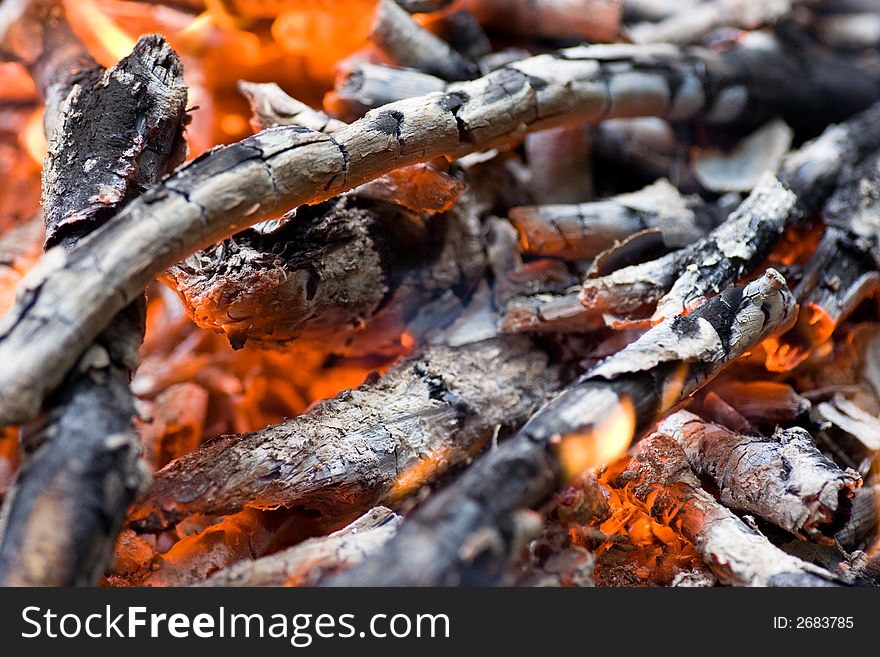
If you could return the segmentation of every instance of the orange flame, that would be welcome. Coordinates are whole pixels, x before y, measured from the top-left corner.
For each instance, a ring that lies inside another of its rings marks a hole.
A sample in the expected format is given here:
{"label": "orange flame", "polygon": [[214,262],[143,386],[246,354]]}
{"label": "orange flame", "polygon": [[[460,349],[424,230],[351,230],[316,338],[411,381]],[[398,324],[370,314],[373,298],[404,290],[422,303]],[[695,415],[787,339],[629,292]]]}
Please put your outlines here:
{"label": "orange flame", "polygon": [[634,406],[628,398],[622,397],[617,406],[597,424],[585,432],[571,434],[561,437],[555,447],[567,481],[573,479],[585,471],[608,463],[620,457],[629,446],[634,435],[636,423]]}

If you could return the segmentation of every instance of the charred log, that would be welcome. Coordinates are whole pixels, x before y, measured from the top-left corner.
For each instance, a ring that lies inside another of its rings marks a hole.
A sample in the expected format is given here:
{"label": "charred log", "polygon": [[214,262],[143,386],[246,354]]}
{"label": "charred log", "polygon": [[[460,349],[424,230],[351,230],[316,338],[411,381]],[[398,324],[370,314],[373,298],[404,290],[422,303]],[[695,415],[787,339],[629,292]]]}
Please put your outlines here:
{"label": "charred log", "polygon": [[558,372],[530,339],[517,337],[492,339],[456,347],[432,346],[394,366],[385,376],[322,402],[302,416],[251,434],[219,437],[172,463],[158,473],[152,488],[130,517],[138,531],[159,531],[194,513],[217,514],[234,512],[246,505],[259,507],[298,506],[319,511],[330,521],[350,521],[370,507],[401,500],[481,449],[496,431],[517,429],[558,386]]}
{"label": "charred log", "polygon": [[[128,383],[138,360],[144,328],[144,299],[138,299],[113,319],[46,403],[45,416],[23,431],[24,457],[18,478],[4,501],[2,536],[0,540],[0,580],[6,584],[55,585],[95,584],[105,569],[128,505],[148,479],[139,462],[140,440],[131,423],[136,411]],[[186,95],[181,66],[177,57],[161,37],[146,37],[139,41],[132,54],[102,75],[74,86],[62,106],[43,171],[43,201],[48,246],[59,244],[67,250],[108,219],[111,213],[146,189],[183,159],[182,132]]]}
{"label": "charred log", "polygon": [[444,41],[416,23],[402,6],[393,0],[380,0],[375,20],[370,35],[371,40],[398,65],[423,71],[447,80],[467,80],[479,75],[478,66]]}
{"label": "charred log", "polygon": [[701,488],[680,446],[670,437],[659,431],[639,443],[636,454],[614,482],[617,487],[625,489],[629,497],[652,516],[665,523],[690,540],[721,582],[734,586],[840,586],[844,581],[829,572],[785,553],[723,506]]}
{"label": "charred log", "polygon": [[268,556],[251,561],[240,562],[211,576],[200,585],[205,586],[313,586],[326,576],[361,563],[378,552],[396,532],[401,522],[401,517],[385,507],[376,507],[342,529],[323,537],[312,538],[294,546]]}
{"label": "charred log", "polygon": [[654,321],[679,313],[742,278],[756,267],[770,252],[788,225],[815,210],[830,193],[840,172],[880,145],[880,104],[840,125],[829,128],[820,137],[787,156],[776,176],[766,175],[747,198],[729,218],[705,238],[659,259],[621,269],[585,282],[582,293],[583,304],[594,313],[637,319],[654,304],[653,317]]}
{"label": "charred log", "polygon": [[802,538],[825,543],[833,543],[835,533],[845,525],[850,515],[853,491],[861,484],[861,477],[852,470],[841,470],[818,450],[807,432],[797,427],[778,431],[772,437],[740,435],[719,426],[705,423],[698,416],[681,410],[659,424],[657,431],[674,438],[683,450],[692,469],[701,479],[710,481],[718,493],[721,502],[731,510],[754,514]]}
{"label": "charred log", "polygon": [[602,201],[571,205],[555,204],[513,208],[508,215],[519,231],[523,250],[527,254],[565,258],[571,260],[588,260],[619,241],[647,228],[660,229],[665,245],[679,249],[701,237],[722,220],[716,206],[706,203],[696,196],[683,196],[667,180],[661,180],[635,193],[624,194]]}
{"label": "charred log", "polygon": [[[700,116],[712,121],[731,121],[770,108],[813,106],[811,98],[840,97],[850,102],[816,105],[838,114],[864,104],[878,93],[875,81],[841,75],[818,78],[810,74],[819,63],[800,59],[792,62],[794,89],[778,82],[780,53],[736,48],[738,65],[710,53],[623,46],[581,47],[514,63],[477,80],[450,85],[445,92],[388,105],[330,136],[294,126],[268,130],[192,161],[133,202],[87,241],[69,252],[51,251],[23,284],[18,301],[0,325],[0,424],[31,419],[77,358],[115,314],[136,298],[153,278],[192,253],[264,219],[276,217],[295,206],[323,201],[404,165],[486,149],[529,131],[571,120],[594,121],[621,115],[664,114],[679,121]],[[866,130],[855,138],[864,148],[876,131]],[[857,131],[842,129],[841,139]]]}
{"label": "charred log", "polygon": [[780,275],[771,269],[762,278],[746,286],[729,290],[687,315],[669,319],[587,373],[530,419],[517,435],[480,459],[450,486],[431,497],[410,516],[380,556],[331,580],[332,585],[442,585],[491,583],[501,576],[514,548],[521,543],[521,532],[514,521],[516,509],[542,505],[554,492],[588,468],[612,460],[627,448],[633,437],[704,384],[738,356],[790,322],[795,304]]}

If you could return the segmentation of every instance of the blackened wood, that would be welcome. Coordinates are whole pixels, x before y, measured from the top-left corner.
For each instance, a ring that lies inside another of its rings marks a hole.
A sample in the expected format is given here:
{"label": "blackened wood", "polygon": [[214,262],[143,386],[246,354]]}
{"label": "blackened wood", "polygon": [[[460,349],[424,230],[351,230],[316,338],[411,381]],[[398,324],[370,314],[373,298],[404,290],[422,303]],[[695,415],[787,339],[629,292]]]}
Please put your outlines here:
{"label": "blackened wood", "polygon": [[706,203],[696,196],[683,196],[668,180],[660,180],[637,192],[619,195],[606,200],[579,204],[553,204],[512,208],[509,218],[519,231],[524,252],[535,255],[559,257],[571,260],[586,260],[595,256],[618,241],[647,228],[659,228],[666,246],[680,248],[702,237],[722,219],[715,205]]}
{"label": "blackened wood", "polygon": [[297,506],[316,510],[333,521],[352,520],[375,504],[388,504],[408,496],[481,448],[497,430],[516,430],[558,386],[558,371],[530,339],[519,337],[497,338],[456,347],[431,346],[400,362],[381,378],[322,402],[301,416],[254,433],[215,438],[160,470],[148,494],[132,512],[133,527],[141,531],[156,531],[173,525],[194,513],[220,514],[237,511],[245,505],[260,507]]}
{"label": "blackened wood", "polygon": [[614,486],[624,490],[628,497],[652,516],[672,528],[690,541],[721,582],[733,586],[838,586],[844,583],[832,573],[787,554],[741,520],[702,489],[681,447],[670,437],[658,431],[639,443],[635,456],[613,482]]}
{"label": "blackened wood", "polygon": [[324,577],[362,562],[377,553],[396,532],[403,519],[386,507],[376,507],[342,529],[326,536],[307,539],[301,543],[276,553],[250,561],[243,561],[215,573],[198,586],[314,586]]}
{"label": "blackened wood", "polygon": [[501,577],[520,536],[514,513],[519,508],[540,506],[557,490],[587,469],[612,459],[625,449],[633,437],[713,377],[735,358],[787,324],[793,316],[794,303],[780,275],[771,269],[764,277],[744,287],[733,288],[685,316],[673,318],[645,333],[641,338],[591,370],[531,418],[518,434],[481,458],[448,487],[432,496],[406,520],[399,533],[377,557],[329,581],[334,585],[448,585],[491,584]]}
{"label": "blackened wood", "polygon": [[[522,133],[571,121],[598,121],[616,116],[660,114],[679,121],[701,116],[711,121],[731,121],[769,110],[815,108],[815,120],[822,120],[824,110],[840,116],[878,95],[877,84],[851,71],[846,75],[814,76],[819,62],[797,58],[793,61],[746,46],[734,48],[735,56],[651,46],[608,45],[577,48],[515,62],[476,80],[449,85],[446,92],[398,102],[377,110],[331,136],[294,126],[270,129],[235,144],[216,149],[182,167],[122,210],[114,219],[68,253],[51,249],[22,284],[17,303],[0,323],[0,423],[20,422],[34,417],[47,394],[57,386],[78,357],[117,312],[134,300],[157,275],[197,250],[263,220],[277,217],[295,206],[323,201],[400,167],[444,155],[456,157],[518,138]],[[814,169],[802,168],[798,190]],[[813,102],[829,97],[845,99],[835,103]],[[871,129],[857,136],[870,141]]]}
{"label": "blackened wood", "polygon": [[413,20],[406,10],[393,0],[379,0],[376,16],[370,32],[370,38],[395,64],[420,70],[447,80],[465,80],[479,76],[479,71],[477,65],[444,41],[419,25]]}
{"label": "blackened wood", "polygon": [[869,296],[880,286],[880,274],[877,269],[880,258],[880,206],[876,203],[880,190],[880,154],[874,153],[856,166],[847,167],[837,181],[835,189],[823,207],[822,215],[826,223],[826,229],[818,246],[805,267],[800,282],[794,291],[801,305],[798,321],[786,335],[780,337],[779,355],[770,361],[774,369],[790,370],[808,357],[814,347],[826,341],[837,327]]}
{"label": "blackened wood", "polygon": [[177,291],[190,316],[202,327],[223,331],[236,349],[248,341],[271,347],[297,339],[313,342],[328,353],[359,354],[401,353],[400,335],[421,308],[448,290],[464,296],[483,273],[485,262],[480,222],[468,201],[459,202],[450,212],[426,219],[393,205],[344,197],[318,206],[305,206],[268,235],[250,229],[197,253],[171,268],[164,278]]}
{"label": "blackened wood", "polygon": [[[25,453],[19,475],[4,502],[0,555],[0,582],[9,585],[95,585],[105,569],[128,506],[149,478],[139,460],[140,440],[131,423],[136,412],[128,385],[144,332],[145,304],[142,297],[123,310],[96,339],[55,393],[48,398],[44,418],[24,429],[23,441]],[[131,55],[90,83],[74,86],[62,106],[43,171],[43,201],[48,243],[71,248],[87,233],[102,224],[114,211],[147,188],[182,160],[184,149],[182,133],[186,94],[181,63],[163,38],[142,37]]]}
{"label": "blackened wood", "polygon": [[686,411],[680,411],[660,423],[656,430],[675,439],[683,450],[692,469],[702,480],[712,482],[723,504],[735,511],[754,514],[779,526],[802,538],[824,543],[832,543],[836,532],[845,525],[851,512],[853,491],[861,485],[861,478],[855,471],[840,469],[819,451],[806,431],[798,427],[780,430],[771,436],[741,435],[720,426],[706,423],[699,417]]}
{"label": "blackened wood", "polygon": [[635,318],[655,304],[654,320],[675,315],[740,279],[757,266],[770,252],[787,226],[798,219],[815,211],[832,190],[840,172],[880,145],[880,105],[876,105],[842,124],[830,127],[818,138],[786,156],[776,176],[766,174],[746,200],[718,227],[705,238],[656,260],[624,268],[608,275],[586,280],[582,292],[583,304],[594,313]]}

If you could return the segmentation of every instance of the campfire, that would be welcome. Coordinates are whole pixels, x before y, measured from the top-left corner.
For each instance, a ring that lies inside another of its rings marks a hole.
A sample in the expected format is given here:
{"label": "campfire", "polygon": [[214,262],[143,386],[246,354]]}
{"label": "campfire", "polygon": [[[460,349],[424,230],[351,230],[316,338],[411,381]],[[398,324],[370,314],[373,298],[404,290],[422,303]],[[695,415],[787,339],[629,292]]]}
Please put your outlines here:
{"label": "campfire", "polygon": [[2,0],[0,9],[0,420],[0,583],[7,585],[208,585],[835,586],[880,584],[880,320],[875,295],[880,279],[880,15],[868,0],[337,0]]}

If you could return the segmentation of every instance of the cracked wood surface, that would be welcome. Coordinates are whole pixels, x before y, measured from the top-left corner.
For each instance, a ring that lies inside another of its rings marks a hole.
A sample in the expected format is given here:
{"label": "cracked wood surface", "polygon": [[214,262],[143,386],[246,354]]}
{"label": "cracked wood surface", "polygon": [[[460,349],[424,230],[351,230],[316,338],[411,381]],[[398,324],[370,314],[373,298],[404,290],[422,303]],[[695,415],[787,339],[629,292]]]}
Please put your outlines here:
{"label": "cracked wood surface", "polygon": [[701,479],[711,481],[719,492],[721,503],[733,510],[757,515],[803,538],[824,543],[833,543],[835,533],[845,525],[851,512],[853,491],[861,484],[861,478],[853,469],[842,470],[818,450],[809,434],[799,427],[779,430],[771,436],[740,435],[718,425],[707,423],[697,416],[686,411],[679,411],[659,424],[657,431],[673,438],[683,449],[692,469]]}
{"label": "cracked wood surface", "polygon": [[741,354],[759,344],[765,337],[786,327],[793,317],[794,303],[782,277],[772,269],[761,278],[743,287],[731,288],[685,316],[672,318],[646,332],[641,338],[594,367],[532,417],[516,435],[479,459],[455,481],[435,494],[406,519],[398,534],[377,557],[328,581],[333,585],[487,585],[499,580],[513,551],[523,540],[516,510],[544,504],[554,492],[589,468],[616,458],[636,435],[707,382]]}
{"label": "cracked wood surface", "polygon": [[[106,568],[128,505],[150,478],[139,461],[141,442],[131,423],[136,412],[129,382],[144,332],[145,304],[142,296],[120,312],[92,344],[47,402],[44,416],[22,430],[24,456],[18,477],[4,500],[0,536],[0,583],[23,585],[95,585]],[[180,61],[162,37],[142,37],[131,54],[106,72],[99,71],[75,84],[62,104],[43,170],[43,203],[48,245],[59,244],[70,250],[86,234],[102,224],[110,215],[182,161],[185,148],[182,131],[187,94]]]}
{"label": "cracked wood surface", "polygon": [[515,430],[558,388],[558,371],[530,339],[517,336],[495,338],[455,347],[436,345],[400,362],[382,377],[317,404],[311,411],[275,426],[248,434],[217,437],[158,471],[152,488],[131,514],[133,526],[140,531],[157,531],[172,526],[193,513],[226,514],[248,507],[296,506],[317,510],[331,521],[351,520],[371,506],[399,501],[432,481],[448,469],[465,461],[485,444],[497,430]]}
{"label": "cracked wood surface", "polygon": [[674,439],[658,431],[640,442],[635,455],[613,483],[627,493],[627,497],[660,522],[668,525],[693,543],[696,550],[722,583],[733,586],[841,586],[844,582],[830,572],[788,554],[774,545],[765,537],[750,527],[701,488],[699,481],[691,470],[684,452]]}
{"label": "cracked wood surface", "polygon": [[[192,253],[264,219],[276,217],[294,207],[325,200],[401,167],[443,155],[455,157],[517,138],[529,131],[570,121],[598,121],[615,116],[662,115],[678,121],[701,116],[710,121],[732,121],[769,107],[802,106],[816,93],[839,95],[857,105],[866,103],[877,91],[874,81],[864,85],[864,93],[837,93],[826,84],[852,86],[845,76],[816,79],[809,76],[810,61],[795,61],[799,73],[796,88],[781,93],[772,63],[738,50],[739,68],[715,54],[671,48],[613,45],[580,47],[515,62],[478,79],[448,86],[447,91],[388,104],[329,136],[296,126],[272,128],[232,145],[213,150],[187,164],[127,206],[116,217],[68,252],[51,249],[23,281],[16,303],[0,324],[0,425],[31,419],[79,356],[116,313],[133,300],[156,276]],[[846,112],[847,103],[835,103],[834,111]]]}
{"label": "cracked wood surface", "polygon": [[880,146],[880,103],[844,123],[830,127],[818,138],[786,156],[776,175],[766,174],[745,201],[719,226],[703,239],[655,260],[623,268],[606,275],[586,279],[581,294],[582,302],[592,314],[612,316],[621,320],[636,319],[653,310],[653,322],[680,313],[739,280],[761,263],[791,223],[816,211],[824,199],[830,194],[841,171]]}

